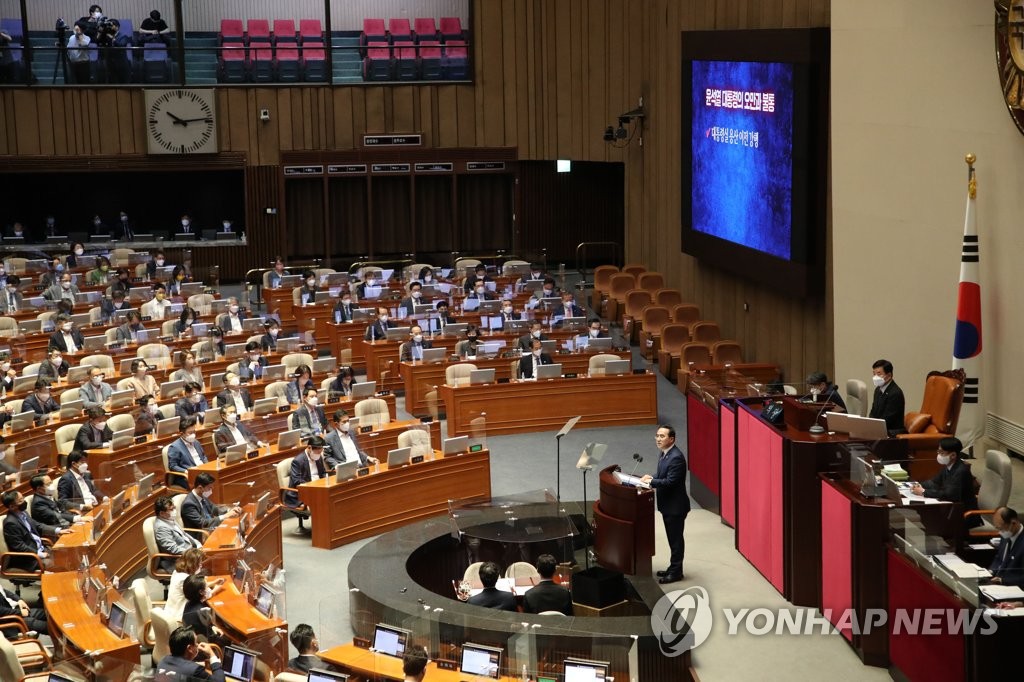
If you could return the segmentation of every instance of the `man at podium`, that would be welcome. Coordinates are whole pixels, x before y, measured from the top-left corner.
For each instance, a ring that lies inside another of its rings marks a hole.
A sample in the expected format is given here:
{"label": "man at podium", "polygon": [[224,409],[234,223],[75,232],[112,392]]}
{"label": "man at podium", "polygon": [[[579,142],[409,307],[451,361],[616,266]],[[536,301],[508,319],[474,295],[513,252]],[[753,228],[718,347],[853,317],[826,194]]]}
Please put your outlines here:
{"label": "man at podium", "polygon": [[684,578],[682,567],[685,547],[684,534],[685,521],[691,507],[686,487],[687,469],[687,462],[682,452],[675,444],[676,433],[673,427],[667,424],[658,426],[655,439],[660,454],[655,476],[645,475],[640,480],[656,490],[656,506],[662,517],[671,552],[669,565],[666,570],[657,571],[658,583],[665,584],[679,581]]}

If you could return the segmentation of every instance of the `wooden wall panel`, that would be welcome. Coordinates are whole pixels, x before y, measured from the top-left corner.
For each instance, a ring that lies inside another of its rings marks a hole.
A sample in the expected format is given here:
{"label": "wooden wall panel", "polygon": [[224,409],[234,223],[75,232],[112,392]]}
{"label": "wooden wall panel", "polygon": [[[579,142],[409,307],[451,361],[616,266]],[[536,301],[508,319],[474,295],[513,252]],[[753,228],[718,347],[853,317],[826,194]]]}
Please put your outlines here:
{"label": "wooden wall panel", "polygon": [[[647,263],[701,305],[707,318],[719,320],[725,334],[742,342],[749,360],[779,361],[792,379],[815,369],[832,370],[831,296],[806,302],[790,299],[703,265],[682,253],[679,234],[681,30],[828,26],[830,0],[474,0],[471,13],[476,40],[474,85],[439,85],[260,88],[221,89],[218,94],[223,150],[245,153],[249,166],[273,166],[286,152],[357,149],[365,132],[421,132],[427,147],[515,146],[520,158],[623,162],[624,168],[625,240],[627,259]],[[0,154],[73,156],[97,153],[135,155],[145,153],[141,90],[118,90],[112,98],[101,90],[31,89],[0,89]],[[616,148],[601,141],[602,130],[620,114],[634,108],[642,95],[647,114],[642,133],[628,147]],[[259,108],[271,109],[271,123],[259,122]],[[375,4],[381,15],[391,5]]]}

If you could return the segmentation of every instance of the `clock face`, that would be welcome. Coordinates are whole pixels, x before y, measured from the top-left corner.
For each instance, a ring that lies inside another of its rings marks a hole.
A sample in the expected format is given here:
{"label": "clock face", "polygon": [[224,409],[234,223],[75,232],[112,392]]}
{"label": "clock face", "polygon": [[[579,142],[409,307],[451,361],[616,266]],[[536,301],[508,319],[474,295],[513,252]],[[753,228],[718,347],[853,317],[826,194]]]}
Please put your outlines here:
{"label": "clock face", "polygon": [[146,122],[148,149],[150,154],[181,154],[214,153],[218,152],[216,130],[215,95],[213,90],[174,89],[170,90],[146,90]]}
{"label": "clock face", "polygon": [[1024,0],[995,0],[995,34],[997,63],[1004,99],[1011,117],[1020,131],[1024,134]]}

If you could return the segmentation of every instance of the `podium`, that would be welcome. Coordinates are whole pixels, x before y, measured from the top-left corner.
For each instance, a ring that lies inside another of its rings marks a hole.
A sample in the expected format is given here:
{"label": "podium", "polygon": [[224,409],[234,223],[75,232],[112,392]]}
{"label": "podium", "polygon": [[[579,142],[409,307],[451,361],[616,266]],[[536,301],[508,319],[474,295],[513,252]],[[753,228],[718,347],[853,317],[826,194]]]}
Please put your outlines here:
{"label": "podium", "polygon": [[798,431],[807,431],[818,422],[823,425],[825,413],[836,408],[835,402],[804,402],[790,396],[786,396],[782,398],[784,423]]}
{"label": "podium", "polygon": [[619,468],[616,464],[600,471],[599,478],[599,499],[593,504],[594,530],[594,546],[600,566],[631,575],[651,576],[652,572],[652,559],[654,552],[654,524],[655,494],[653,490],[621,485],[613,475]]}

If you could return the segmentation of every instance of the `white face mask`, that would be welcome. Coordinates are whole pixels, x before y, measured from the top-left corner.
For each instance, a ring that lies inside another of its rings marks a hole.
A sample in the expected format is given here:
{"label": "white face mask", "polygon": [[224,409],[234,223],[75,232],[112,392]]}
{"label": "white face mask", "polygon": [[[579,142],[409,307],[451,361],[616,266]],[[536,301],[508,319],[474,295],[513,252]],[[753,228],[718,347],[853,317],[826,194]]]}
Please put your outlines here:
{"label": "white face mask", "polygon": [[187,443],[191,444],[195,442],[196,438],[195,434],[187,434],[183,436],[183,440]]}
{"label": "white face mask", "polygon": [[1001,538],[1005,539],[1009,539],[1013,536],[1013,531],[1006,529],[1007,530],[1002,530],[998,531]]}
{"label": "white face mask", "polygon": [[237,414],[233,412],[232,413],[228,413],[224,415],[224,420],[229,423],[233,423],[235,422],[237,418]]}
{"label": "white face mask", "polygon": [[147,409],[150,414],[155,415],[159,413],[159,406],[156,404],[152,404],[147,406]]}
{"label": "white face mask", "polygon": [[480,295],[484,294],[485,290],[486,289],[482,287],[478,287],[477,289],[476,287],[476,292],[479,296]]}
{"label": "white face mask", "polygon": [[536,330],[532,332],[533,339],[534,338],[541,338],[542,333],[540,330]]}
{"label": "white face mask", "polygon": [[313,461],[319,461],[322,456],[322,451],[315,451],[311,450],[310,453],[310,459]]}
{"label": "white face mask", "polygon": [[533,353],[534,356],[539,358],[541,356],[542,352],[541,348],[536,350],[534,350]]}
{"label": "white face mask", "polygon": [[423,341],[423,334],[417,334],[413,336],[413,340],[418,343]]}
{"label": "white face mask", "polygon": [[61,325],[64,332],[71,332],[73,328],[73,323],[65,323]]}
{"label": "white face mask", "polygon": [[314,407],[318,405],[318,396],[315,396],[315,395],[308,398],[307,401],[309,405]]}
{"label": "white face mask", "polygon": [[598,337],[600,333],[600,329],[591,329],[590,331],[590,335],[593,339]]}
{"label": "white face mask", "polygon": [[279,330],[275,328],[273,328],[269,330],[270,337],[271,336],[276,338],[278,336]]}
{"label": "white face mask", "polygon": [[428,275],[427,274],[424,278],[424,282],[427,283],[433,282],[432,281],[432,276]]}
{"label": "white face mask", "polygon": [[874,375],[872,377],[872,381],[875,387],[880,387],[885,384],[885,380],[882,376]]}
{"label": "white face mask", "polygon": [[95,425],[96,429],[102,431],[106,426],[107,422],[104,420],[105,421],[100,421],[95,423]]}
{"label": "white face mask", "polygon": [[503,312],[507,314],[511,314],[513,312],[513,308],[511,306],[507,306],[503,308]]}
{"label": "white face mask", "polygon": [[240,385],[240,378],[238,377],[232,377],[228,382],[229,387],[234,388],[239,387]]}
{"label": "white face mask", "polygon": [[388,320],[388,315],[381,315],[380,314],[379,319],[382,323],[386,323]]}
{"label": "white face mask", "polygon": [[103,378],[102,376],[94,376],[90,378],[92,385],[98,387],[102,384]]}
{"label": "white face mask", "polygon": [[376,280],[371,278],[366,280],[366,284],[368,287],[372,287],[376,286]]}
{"label": "white face mask", "polygon": [[4,372],[6,372],[10,370],[11,365],[9,362],[5,362],[0,365],[0,369]]}
{"label": "white face mask", "polygon": [[821,393],[820,389],[815,387],[810,389],[810,394],[813,396],[817,396]]}
{"label": "white face mask", "polygon": [[[84,254],[84,250],[81,248],[75,248],[74,252],[76,256],[80,256]],[[95,222],[98,226],[99,222],[99,221]]]}
{"label": "white face mask", "polygon": [[64,289],[68,289],[72,286],[70,281],[63,281],[62,280],[61,285]]}
{"label": "white face mask", "polygon": [[55,357],[52,361],[53,366],[61,366],[63,362],[63,361],[62,357],[58,356],[59,357]]}
{"label": "white face mask", "polygon": [[948,455],[938,454],[936,457],[937,462],[942,466],[948,466],[950,462],[950,456]]}
{"label": "white face mask", "polygon": [[87,473],[89,469],[87,462],[80,462],[78,465],[78,471],[81,476]]}
{"label": "white face mask", "polygon": [[350,423],[346,422],[339,425],[339,430],[343,433],[349,433],[350,427]]}
{"label": "white face mask", "polygon": [[306,281],[307,286],[310,287],[314,287],[316,282],[315,278],[308,278]]}
{"label": "white face mask", "polygon": [[233,304],[229,306],[229,312],[233,314],[237,314],[239,311],[239,307],[240,306]]}
{"label": "white face mask", "polygon": [[124,215],[123,214],[120,218],[121,222],[127,222],[128,220],[128,216]]}
{"label": "white face mask", "polygon": [[420,291],[415,291],[411,293],[412,298],[417,299],[421,298],[421,294],[422,295]]}
{"label": "white face mask", "polygon": [[[210,498],[212,496],[213,492],[212,490],[206,490],[202,493],[202,497],[206,498]],[[207,599],[209,597],[209,593],[207,590],[204,594],[204,595]]]}
{"label": "white face mask", "polygon": [[230,228],[232,224],[230,221],[223,221],[223,223],[222,223],[224,231],[228,231]]}
{"label": "white face mask", "polygon": [[346,306],[350,305],[351,303],[351,299],[342,299],[342,304]]}
{"label": "white face mask", "polygon": [[160,258],[159,258],[155,260],[156,264],[158,267],[162,267],[164,264],[164,259]]}
{"label": "white face mask", "polygon": [[190,220],[186,219],[182,219],[181,221],[181,225],[184,227],[188,227],[190,224]]}
{"label": "white face mask", "polygon": [[199,404],[201,401],[203,396],[202,395],[197,393],[190,396],[189,399],[192,404]]}

